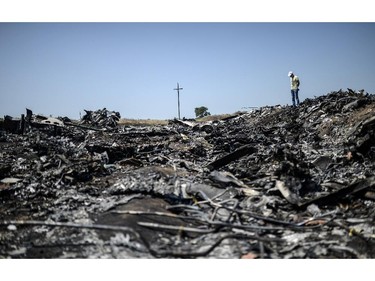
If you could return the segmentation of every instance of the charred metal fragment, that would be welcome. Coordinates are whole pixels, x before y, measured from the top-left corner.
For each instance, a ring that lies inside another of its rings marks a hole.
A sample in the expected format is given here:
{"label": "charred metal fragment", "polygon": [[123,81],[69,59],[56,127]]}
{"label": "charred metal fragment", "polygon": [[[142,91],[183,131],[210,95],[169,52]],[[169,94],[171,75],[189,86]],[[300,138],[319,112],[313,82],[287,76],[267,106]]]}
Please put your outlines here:
{"label": "charred metal fragment", "polygon": [[208,169],[212,170],[220,168],[230,163],[231,162],[236,160],[246,155],[251,154],[256,152],[258,150],[252,145],[246,145],[241,147],[233,152],[227,155],[208,164],[207,167]]}
{"label": "charred metal fragment", "polygon": [[319,197],[309,201],[302,204],[296,204],[303,208],[311,204],[322,205],[337,204],[340,200],[344,199],[350,195],[354,195],[357,193],[365,191],[367,189],[371,188],[375,186],[375,177],[372,177],[361,180],[359,180],[349,185],[348,186],[326,195]]}
{"label": "charred metal fragment", "polygon": [[87,113],[82,117],[81,122],[81,124],[87,124],[91,125],[95,127],[104,127],[113,128],[117,126],[121,116],[119,112],[111,111],[110,111],[105,108],[94,111],[88,110],[83,110]]}

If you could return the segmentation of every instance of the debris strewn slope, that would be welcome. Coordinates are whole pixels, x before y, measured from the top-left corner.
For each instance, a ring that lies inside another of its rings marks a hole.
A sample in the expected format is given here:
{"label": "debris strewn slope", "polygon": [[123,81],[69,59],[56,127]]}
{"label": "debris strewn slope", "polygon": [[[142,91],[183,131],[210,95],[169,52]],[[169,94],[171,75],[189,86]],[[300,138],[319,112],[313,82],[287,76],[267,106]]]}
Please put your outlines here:
{"label": "debris strewn slope", "polygon": [[[347,89],[312,99],[306,99],[299,107],[279,106],[264,107],[221,120],[204,123],[172,119],[167,126],[118,126],[111,120],[111,130],[95,130],[81,126],[62,126],[58,131],[32,128],[25,134],[13,134],[3,129],[0,138],[0,256],[4,258],[182,258],[374,258],[375,140],[375,96]],[[96,126],[107,123],[104,117]]]}

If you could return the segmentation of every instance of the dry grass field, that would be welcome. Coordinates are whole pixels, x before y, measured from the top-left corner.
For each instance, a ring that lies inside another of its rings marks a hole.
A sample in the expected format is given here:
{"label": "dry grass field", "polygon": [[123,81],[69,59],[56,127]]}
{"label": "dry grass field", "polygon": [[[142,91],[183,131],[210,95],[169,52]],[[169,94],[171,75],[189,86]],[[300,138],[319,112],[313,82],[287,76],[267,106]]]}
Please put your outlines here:
{"label": "dry grass field", "polygon": [[[118,124],[126,126],[126,125],[131,126],[148,126],[163,125],[167,125],[169,121],[167,120],[147,119],[131,119],[121,118]],[[196,118],[195,120],[198,122],[202,122],[215,121],[225,119],[242,113],[238,112],[235,112],[237,113],[229,114],[213,115],[202,117],[204,118]]]}
{"label": "dry grass field", "polygon": [[168,124],[168,120],[163,120],[145,119],[120,119],[120,122],[119,120],[118,125],[125,126],[149,126],[162,125],[166,125]]}

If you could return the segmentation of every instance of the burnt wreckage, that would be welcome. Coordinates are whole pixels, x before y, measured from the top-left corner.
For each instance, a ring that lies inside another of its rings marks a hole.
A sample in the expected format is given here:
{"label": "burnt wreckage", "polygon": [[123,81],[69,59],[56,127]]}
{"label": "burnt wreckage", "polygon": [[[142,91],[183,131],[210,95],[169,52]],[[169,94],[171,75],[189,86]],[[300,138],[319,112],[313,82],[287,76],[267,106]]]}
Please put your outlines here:
{"label": "burnt wreckage", "polygon": [[30,122],[22,132],[9,128],[9,122],[3,121],[0,139],[0,257],[7,258],[271,258],[375,258],[374,228],[375,202],[375,115],[375,99],[373,95],[360,93],[347,89],[303,101],[297,109],[287,106],[270,106],[211,122],[172,120],[166,126],[118,126],[119,114],[92,114],[80,122],[65,120],[39,128]]}

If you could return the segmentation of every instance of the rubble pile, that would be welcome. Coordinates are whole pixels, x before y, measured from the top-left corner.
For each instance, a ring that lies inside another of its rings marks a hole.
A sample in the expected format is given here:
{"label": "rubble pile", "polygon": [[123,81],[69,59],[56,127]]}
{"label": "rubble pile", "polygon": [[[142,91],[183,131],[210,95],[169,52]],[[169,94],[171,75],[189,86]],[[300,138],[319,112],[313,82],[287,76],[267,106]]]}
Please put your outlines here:
{"label": "rubble pile", "polygon": [[110,111],[105,108],[102,109],[97,111],[83,110],[87,113],[81,118],[81,124],[86,124],[94,126],[103,127],[107,127],[111,128],[116,127],[121,117],[120,112]]}
{"label": "rubble pile", "polygon": [[[375,258],[375,172],[375,96],[349,90],[334,92],[302,102],[299,107],[281,106],[264,107],[221,120],[202,123],[191,121],[171,120],[168,125],[143,127],[117,126],[111,131],[92,130],[78,126],[66,126],[52,136],[43,130],[33,130],[25,134],[12,134],[3,129],[0,142],[0,257],[5,258],[262,258],[266,259],[287,258]],[[100,114],[90,113],[87,119],[98,127],[112,126],[106,122],[100,123]]]}

